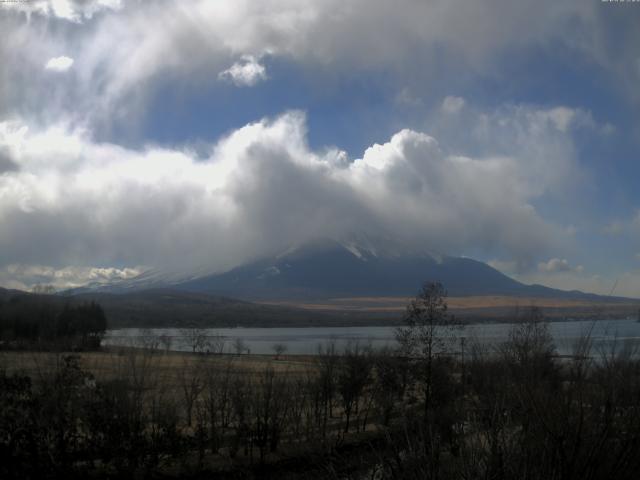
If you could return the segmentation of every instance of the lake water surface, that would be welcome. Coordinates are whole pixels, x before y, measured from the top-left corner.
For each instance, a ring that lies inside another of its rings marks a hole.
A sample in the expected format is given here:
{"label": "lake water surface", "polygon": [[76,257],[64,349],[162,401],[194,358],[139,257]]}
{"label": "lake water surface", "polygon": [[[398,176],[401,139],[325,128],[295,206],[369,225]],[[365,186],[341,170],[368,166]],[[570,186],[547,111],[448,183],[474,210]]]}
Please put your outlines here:
{"label": "lake water surface", "polygon": [[[239,337],[251,354],[269,354],[274,352],[273,348],[274,344],[285,344],[287,354],[316,354],[319,347],[334,342],[339,352],[350,343],[357,342],[361,345],[370,345],[375,348],[392,347],[396,346],[394,334],[396,327],[359,326],[361,327],[307,327],[285,328],[226,328],[204,329],[203,333],[212,340],[224,344],[224,352],[234,352],[234,341]],[[603,349],[610,349],[612,345],[640,347],[640,323],[630,319],[616,320],[576,321],[554,322],[549,324],[559,354],[572,354],[575,343],[580,337],[590,333],[593,343],[593,354],[597,354]],[[155,337],[165,336],[171,339],[170,350],[181,351],[191,351],[188,337],[182,329],[165,328],[157,329],[146,329],[128,328],[109,330],[106,335],[102,344],[113,346],[143,346]],[[507,339],[514,324],[501,323],[497,324],[478,324],[468,325],[454,332],[455,336],[466,339],[467,345],[474,340],[489,347],[498,345]]]}

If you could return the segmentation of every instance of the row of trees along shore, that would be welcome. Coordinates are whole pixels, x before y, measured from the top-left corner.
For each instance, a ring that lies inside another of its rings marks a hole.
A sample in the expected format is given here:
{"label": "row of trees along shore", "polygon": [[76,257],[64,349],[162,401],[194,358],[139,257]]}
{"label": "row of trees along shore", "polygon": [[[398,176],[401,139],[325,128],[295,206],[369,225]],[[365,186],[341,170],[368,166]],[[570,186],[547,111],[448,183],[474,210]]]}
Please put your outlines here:
{"label": "row of trees along shore", "polygon": [[398,349],[376,350],[354,343],[339,353],[331,342],[320,348],[316,357],[303,359],[278,355],[279,360],[242,355],[204,355],[163,353],[161,348],[100,354],[100,370],[91,363],[89,355],[58,355],[48,371],[34,376],[6,364],[0,375],[0,471],[0,478],[165,478],[169,477],[208,478],[444,479],[636,479],[640,468],[640,363],[631,346],[614,342],[599,350],[588,332],[576,343],[574,355],[559,359],[542,312],[534,308],[519,317],[505,342],[490,347],[468,339],[462,356],[456,320],[448,314],[444,288],[429,282],[407,308],[404,327],[398,329]]}
{"label": "row of trees along shore", "polygon": [[89,302],[78,304],[63,303],[51,295],[29,294],[18,294],[0,302],[0,340],[2,347],[17,349],[46,348],[82,350],[94,350],[100,348],[100,343],[107,329],[107,319],[101,306],[94,302]]}

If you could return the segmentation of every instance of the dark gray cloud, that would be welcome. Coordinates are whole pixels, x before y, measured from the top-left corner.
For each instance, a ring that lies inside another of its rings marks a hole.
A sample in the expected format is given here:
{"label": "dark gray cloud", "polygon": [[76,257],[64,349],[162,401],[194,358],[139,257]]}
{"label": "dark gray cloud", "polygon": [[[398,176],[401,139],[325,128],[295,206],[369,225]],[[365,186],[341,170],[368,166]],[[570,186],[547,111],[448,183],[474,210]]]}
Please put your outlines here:
{"label": "dark gray cloud", "polygon": [[0,147],[0,174],[8,172],[16,172],[19,168],[18,164],[14,162],[7,147]]}

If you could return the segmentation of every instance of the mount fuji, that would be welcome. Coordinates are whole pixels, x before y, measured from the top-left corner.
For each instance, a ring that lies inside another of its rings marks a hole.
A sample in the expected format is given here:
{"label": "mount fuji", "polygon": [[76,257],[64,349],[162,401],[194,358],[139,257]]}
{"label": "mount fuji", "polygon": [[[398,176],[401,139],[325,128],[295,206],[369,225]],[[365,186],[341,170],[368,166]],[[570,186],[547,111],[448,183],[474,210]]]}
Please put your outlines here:
{"label": "mount fuji", "polygon": [[367,242],[345,242],[323,239],[291,248],[277,255],[257,260],[221,273],[208,274],[204,272],[169,274],[159,271],[149,271],[133,279],[112,284],[89,287],[88,290],[116,293],[122,293],[154,288],[170,288],[174,290],[220,295],[255,301],[352,297],[413,296],[424,281],[438,281],[444,285],[450,296],[499,296],[597,299],[602,297],[577,291],[563,291],[539,285],[527,285],[513,279],[484,263],[470,258],[437,255],[429,252],[377,246]]}

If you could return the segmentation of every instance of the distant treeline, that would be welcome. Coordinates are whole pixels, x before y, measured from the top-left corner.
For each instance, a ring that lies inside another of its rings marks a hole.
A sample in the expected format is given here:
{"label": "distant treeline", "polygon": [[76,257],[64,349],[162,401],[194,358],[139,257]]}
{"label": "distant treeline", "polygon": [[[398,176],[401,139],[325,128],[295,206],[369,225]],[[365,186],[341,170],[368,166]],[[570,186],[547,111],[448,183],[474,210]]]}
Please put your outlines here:
{"label": "distant treeline", "polygon": [[19,294],[0,301],[0,340],[5,348],[31,346],[36,343],[42,345],[58,345],[65,348],[84,349],[93,349],[99,347],[100,341],[107,328],[107,319],[101,306],[94,302],[90,302],[79,304],[70,304],[51,296],[43,295]]}

